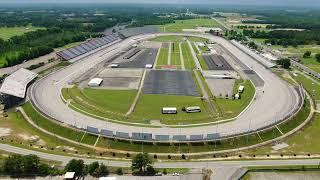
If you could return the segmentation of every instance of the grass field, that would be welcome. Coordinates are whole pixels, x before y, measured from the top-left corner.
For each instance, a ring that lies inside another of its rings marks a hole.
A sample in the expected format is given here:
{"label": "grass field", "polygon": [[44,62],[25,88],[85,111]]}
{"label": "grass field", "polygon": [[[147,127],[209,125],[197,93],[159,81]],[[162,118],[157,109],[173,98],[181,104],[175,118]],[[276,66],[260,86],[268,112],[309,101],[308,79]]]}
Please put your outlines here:
{"label": "grass field", "polygon": [[[207,102],[203,101],[199,97],[183,96],[162,95],[152,94],[143,94],[140,98],[139,102],[137,104],[135,111],[132,115],[136,118],[138,117],[151,120],[161,120],[162,123],[167,124],[176,124],[174,125],[183,124],[197,123],[206,122],[210,122],[207,106]],[[186,106],[199,106],[203,112],[197,113],[187,113],[182,111],[182,108]],[[163,107],[177,107],[178,114],[174,114],[168,115],[161,113]]]}
{"label": "grass field", "polygon": [[[315,100],[320,100],[320,85],[314,82],[310,79],[308,78],[304,75],[298,74],[298,76],[297,77],[293,76],[294,79],[299,82],[303,84],[304,88],[308,91]],[[320,83],[319,81],[316,82]]]}
{"label": "grass field", "polygon": [[320,62],[318,62],[314,56],[314,54],[312,57],[308,58],[303,58],[302,56],[300,63],[319,73],[320,73]]}
{"label": "grass field", "polygon": [[183,55],[185,68],[191,70],[195,68],[195,64],[193,58],[188,44],[186,43],[182,43],[181,46],[181,50]]}
{"label": "grass field", "polygon": [[176,20],[175,23],[165,24],[167,25],[162,25],[160,28],[161,31],[166,32],[183,32],[183,29],[192,29],[198,27],[220,27],[220,24],[215,21],[216,20],[210,19],[191,19],[187,20]]}
{"label": "grass field", "polygon": [[237,100],[228,99],[220,98],[215,99],[215,103],[219,108],[221,112],[224,117],[234,117],[237,115],[248,106],[252,99],[254,95],[255,91],[255,89],[253,85],[250,81],[247,80],[243,82],[236,81],[234,88],[235,89],[237,89],[240,84],[243,84],[245,87],[245,89],[241,96],[241,99]]}
{"label": "grass field", "polygon": [[29,26],[25,27],[1,27],[0,30],[0,39],[7,40],[14,36],[18,36],[23,34],[29,32],[35,31],[39,29],[44,29],[44,28]]}
{"label": "grass field", "polygon": [[180,52],[179,43],[177,42],[173,43],[172,42],[171,55],[171,65],[181,65]]}
{"label": "grass field", "polygon": [[174,35],[165,35],[163,36],[158,36],[150,40],[150,41],[163,42],[181,42],[186,40],[187,38],[189,41],[196,42],[207,42],[208,40],[208,39],[200,37],[190,36],[187,37]]}
{"label": "grass field", "polygon": [[136,90],[114,90],[96,89],[92,89],[86,88],[82,90],[76,88],[72,88],[66,89],[62,89],[62,95],[66,100],[71,99],[71,107],[78,111],[76,108],[83,110],[88,113],[100,116],[105,118],[118,119],[125,120],[125,115],[134,99],[136,94]]}
{"label": "grass field", "polygon": [[168,55],[169,51],[168,53],[169,49],[167,48],[160,48],[160,52],[157,60],[157,66],[162,65],[168,65]]}
{"label": "grass field", "polygon": [[[300,59],[300,63],[319,73],[320,73],[320,62],[318,62],[316,61],[315,56],[316,53],[320,53],[320,45],[301,45],[297,47],[291,47],[293,46],[285,47],[278,45],[274,45],[270,47],[273,49],[278,50],[285,56],[288,57],[297,57]],[[303,55],[306,51],[310,51],[312,53],[310,58],[304,58]],[[260,39],[254,38],[253,40],[265,46],[263,42],[267,39]]]}

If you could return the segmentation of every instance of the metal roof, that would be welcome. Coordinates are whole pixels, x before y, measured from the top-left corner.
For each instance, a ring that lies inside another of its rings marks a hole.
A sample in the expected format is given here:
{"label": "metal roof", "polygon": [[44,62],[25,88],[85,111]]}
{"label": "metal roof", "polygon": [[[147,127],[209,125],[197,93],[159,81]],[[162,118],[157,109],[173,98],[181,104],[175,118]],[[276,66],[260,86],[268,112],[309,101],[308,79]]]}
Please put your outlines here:
{"label": "metal roof", "polygon": [[36,76],[37,78],[37,74],[31,71],[22,68],[17,71],[6,77],[0,89],[0,91],[1,93],[10,95],[21,98],[24,98],[26,93],[28,83],[29,84]]}

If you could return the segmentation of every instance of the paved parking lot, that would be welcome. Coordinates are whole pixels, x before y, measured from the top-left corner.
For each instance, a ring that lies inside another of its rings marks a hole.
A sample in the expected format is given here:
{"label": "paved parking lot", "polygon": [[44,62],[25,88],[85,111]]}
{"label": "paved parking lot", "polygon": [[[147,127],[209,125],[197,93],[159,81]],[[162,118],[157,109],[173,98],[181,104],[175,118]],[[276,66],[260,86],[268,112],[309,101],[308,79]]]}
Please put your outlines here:
{"label": "paved parking lot", "polygon": [[143,50],[135,56],[133,56],[130,60],[126,62],[120,63],[120,68],[145,68],[145,65],[148,64],[154,64],[155,60],[157,55],[158,49],[152,48],[148,48]]}
{"label": "paved parking lot", "polygon": [[214,96],[219,97],[226,97],[227,94],[229,98],[231,98],[233,94],[233,88],[235,83],[235,79],[219,79],[207,78],[206,81],[210,89]]}
{"label": "paved parking lot", "polygon": [[209,70],[233,70],[232,66],[225,60],[223,56],[214,54],[210,55],[202,55],[203,58],[208,67]]}
{"label": "paved parking lot", "polygon": [[183,71],[163,70],[152,70],[148,72],[144,83],[143,92],[147,94],[162,94],[175,95],[196,96],[200,96],[200,94],[197,89],[191,73],[190,71]]}
{"label": "paved parking lot", "polygon": [[[94,77],[102,78],[103,80],[102,84],[98,87],[95,88],[102,89],[138,89],[141,78],[143,73],[143,69],[132,69],[118,68],[120,69],[112,68],[107,68],[103,70],[97,75]],[[82,83],[83,85],[87,86],[88,81],[86,81]]]}

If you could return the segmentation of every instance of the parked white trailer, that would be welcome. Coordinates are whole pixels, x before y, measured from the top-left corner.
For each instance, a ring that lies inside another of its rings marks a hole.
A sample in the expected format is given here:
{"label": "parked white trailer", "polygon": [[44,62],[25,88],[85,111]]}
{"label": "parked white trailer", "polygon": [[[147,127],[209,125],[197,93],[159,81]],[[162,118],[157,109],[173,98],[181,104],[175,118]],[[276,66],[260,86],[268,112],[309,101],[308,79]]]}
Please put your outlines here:
{"label": "parked white trailer", "polygon": [[177,108],[175,107],[163,107],[162,110],[162,114],[177,114]]}
{"label": "parked white trailer", "polygon": [[198,106],[194,106],[190,107],[186,107],[185,110],[187,113],[192,113],[201,112],[201,108]]}

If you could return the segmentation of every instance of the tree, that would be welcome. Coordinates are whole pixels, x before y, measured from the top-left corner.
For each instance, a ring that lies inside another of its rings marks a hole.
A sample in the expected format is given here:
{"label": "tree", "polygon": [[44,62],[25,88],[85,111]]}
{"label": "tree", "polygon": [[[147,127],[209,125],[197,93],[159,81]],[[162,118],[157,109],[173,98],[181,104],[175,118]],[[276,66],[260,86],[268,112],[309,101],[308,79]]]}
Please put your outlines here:
{"label": "tree", "polygon": [[64,170],[68,172],[75,172],[75,176],[81,176],[85,174],[85,166],[83,160],[77,160],[73,159],[69,161],[65,167],[65,169]]}
{"label": "tree", "polygon": [[281,65],[282,68],[289,69],[291,65],[290,59],[286,58],[282,59],[281,59],[276,62],[278,63],[276,64]]}
{"label": "tree", "polygon": [[319,63],[320,61],[320,53],[317,53],[315,56],[316,59]]}
{"label": "tree", "polygon": [[51,167],[50,169],[49,165],[42,163],[39,165],[38,172],[38,174],[44,176],[46,176],[50,174],[51,172]]}
{"label": "tree", "polygon": [[90,175],[94,175],[93,174],[99,167],[99,163],[98,162],[94,162],[88,165],[88,172]]}
{"label": "tree", "polygon": [[95,177],[102,177],[107,176],[109,175],[109,171],[107,167],[108,166],[103,165],[105,164],[100,164],[99,168],[98,168],[93,172],[92,176]]}
{"label": "tree", "polygon": [[27,155],[23,157],[23,168],[24,174],[28,174],[32,175],[33,174],[37,174],[38,172],[38,170],[40,162],[39,156],[38,158],[36,155]]}
{"label": "tree", "polygon": [[116,171],[116,174],[119,175],[123,175],[123,171],[122,168],[118,168]]}
{"label": "tree", "polygon": [[307,51],[303,54],[303,58],[309,58],[311,55],[311,51]]}
{"label": "tree", "polygon": [[23,172],[23,157],[20,155],[14,154],[5,159],[3,166],[3,172],[9,175],[21,175]]}
{"label": "tree", "polygon": [[139,170],[140,173],[144,173],[145,172],[147,167],[152,165],[153,162],[152,161],[149,157],[147,153],[140,153],[136,155],[132,160],[132,170]]}

